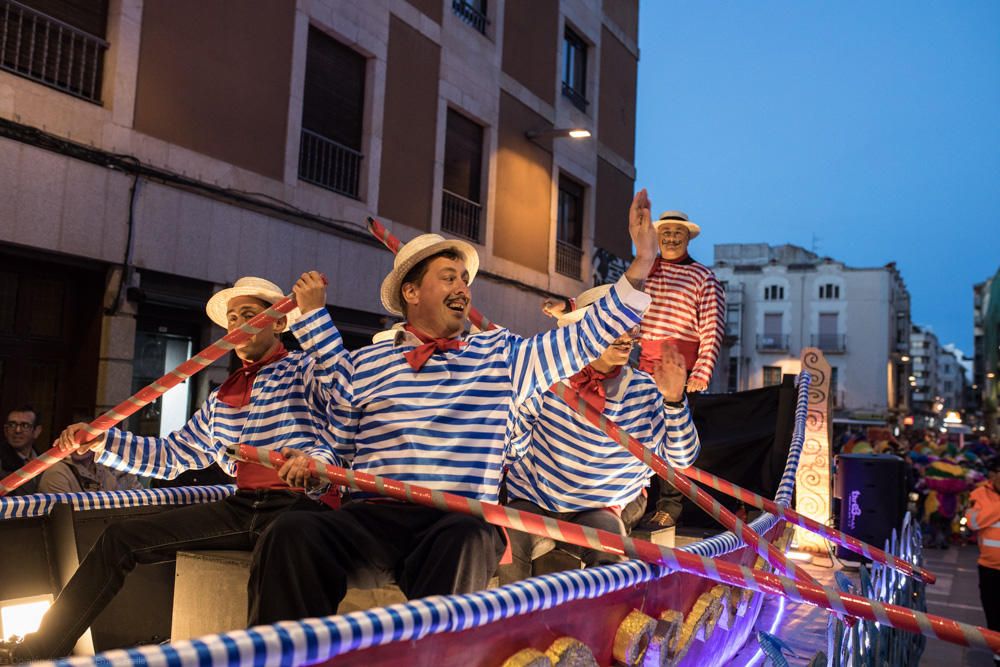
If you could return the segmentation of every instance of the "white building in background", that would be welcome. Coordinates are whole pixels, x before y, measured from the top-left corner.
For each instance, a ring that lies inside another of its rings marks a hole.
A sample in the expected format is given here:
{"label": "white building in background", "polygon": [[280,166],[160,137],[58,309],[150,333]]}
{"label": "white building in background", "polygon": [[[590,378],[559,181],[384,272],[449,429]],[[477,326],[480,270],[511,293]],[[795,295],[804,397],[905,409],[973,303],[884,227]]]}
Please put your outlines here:
{"label": "white building in background", "polygon": [[938,360],[939,380],[939,392],[946,411],[962,411],[968,408],[966,399],[969,385],[968,370],[963,353],[952,344],[942,345]]}
{"label": "white building in background", "polygon": [[802,348],[820,347],[831,365],[834,408],[839,416],[869,419],[891,418],[909,410],[908,355],[910,348],[910,297],[895,264],[872,268],[853,268],[793,245],[774,246],[762,244],[716,244],[713,269],[726,290],[728,307],[725,339],[710,390],[723,392],[750,389],[780,382],[783,373],[797,371]]}
{"label": "white building in background", "polygon": [[917,426],[933,426],[935,421],[943,416],[940,390],[939,363],[943,353],[936,334],[927,326],[913,325],[911,330],[910,351],[912,362],[910,378],[912,410],[918,421]]}

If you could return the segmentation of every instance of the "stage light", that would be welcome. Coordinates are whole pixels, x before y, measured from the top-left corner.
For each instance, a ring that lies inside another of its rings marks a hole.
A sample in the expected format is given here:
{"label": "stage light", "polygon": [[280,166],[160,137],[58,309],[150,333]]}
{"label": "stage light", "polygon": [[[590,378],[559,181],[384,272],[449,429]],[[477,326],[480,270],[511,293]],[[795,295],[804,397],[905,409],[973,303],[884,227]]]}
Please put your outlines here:
{"label": "stage light", "polygon": [[36,631],[40,625],[42,617],[52,604],[52,594],[46,594],[30,597],[18,598],[0,602],[0,639],[9,640],[15,636],[22,636]]}

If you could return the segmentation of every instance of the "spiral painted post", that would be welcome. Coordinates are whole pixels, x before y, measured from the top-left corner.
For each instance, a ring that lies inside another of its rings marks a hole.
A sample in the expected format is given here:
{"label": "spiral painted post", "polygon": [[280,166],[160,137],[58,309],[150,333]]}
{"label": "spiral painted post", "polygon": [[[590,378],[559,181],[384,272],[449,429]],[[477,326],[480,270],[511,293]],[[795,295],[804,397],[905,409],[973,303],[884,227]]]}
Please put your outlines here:
{"label": "spiral painted post", "polygon": [[[313,475],[327,483],[343,486],[445,511],[456,512],[478,517],[491,524],[662,566],[737,587],[768,594],[779,595],[796,601],[956,644],[1000,653],[1000,633],[984,628],[841,592],[834,589],[658,545],[654,543],[538,515],[441,491],[312,461],[309,468]],[[278,469],[286,460],[276,451],[241,445],[227,448],[228,454],[236,459]]]}
{"label": "spiral painted post", "polygon": [[[170,389],[205,368],[230,351],[285,315],[296,307],[294,296],[288,295],[238,328],[227,334],[169,372],[95,419],[75,434],[78,445],[97,437],[146,405],[156,400]],[[0,496],[7,494],[54,465],[71,453],[53,447],[15,472],[0,480]]]}

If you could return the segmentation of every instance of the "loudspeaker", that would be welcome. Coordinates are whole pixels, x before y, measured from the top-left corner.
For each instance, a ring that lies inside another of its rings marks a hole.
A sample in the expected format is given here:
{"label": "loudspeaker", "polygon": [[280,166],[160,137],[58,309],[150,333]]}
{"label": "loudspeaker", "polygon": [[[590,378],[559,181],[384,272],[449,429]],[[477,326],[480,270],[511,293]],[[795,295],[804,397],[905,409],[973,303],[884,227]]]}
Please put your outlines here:
{"label": "loudspeaker", "polygon": [[[841,531],[879,548],[883,548],[893,529],[899,530],[906,510],[906,494],[905,462],[896,455],[846,454],[838,457],[835,484],[835,494],[840,500],[839,527]],[[854,561],[867,560],[863,556],[838,545],[837,558]]]}

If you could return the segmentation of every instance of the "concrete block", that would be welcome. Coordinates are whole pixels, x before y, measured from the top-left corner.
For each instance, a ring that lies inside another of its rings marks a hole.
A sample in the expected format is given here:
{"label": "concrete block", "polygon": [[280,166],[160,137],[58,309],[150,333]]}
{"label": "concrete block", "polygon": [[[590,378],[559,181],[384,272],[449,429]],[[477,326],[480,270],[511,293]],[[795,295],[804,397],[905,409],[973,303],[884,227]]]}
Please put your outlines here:
{"label": "concrete block", "polygon": [[177,248],[177,222],[180,212],[180,200],[177,190],[145,181],[140,181],[139,190],[136,196],[135,213],[133,225],[134,263],[138,266],[174,274]]}
{"label": "concrete block", "polygon": [[171,641],[187,639],[203,635],[240,629],[247,627],[247,583],[249,576],[251,553],[239,551],[182,551],[177,554],[176,562]]}
{"label": "concrete block", "polygon": [[177,239],[177,251],[175,264],[176,272],[182,275],[202,278],[210,261],[210,249],[212,210],[214,201],[196,194],[177,191],[180,200],[176,231]]}
{"label": "concrete block", "polygon": [[207,224],[210,230],[209,241],[208,265],[205,269],[205,274],[208,279],[221,284],[234,282],[238,278],[239,264],[238,249],[242,218],[242,210],[226,205],[220,202],[214,202],[211,208],[211,216]]}
{"label": "concrete block", "polygon": [[62,204],[69,158],[39,149],[27,148],[21,152],[16,175],[17,191],[16,215],[14,227],[14,239],[17,243],[47,249],[57,249],[62,213]]}

